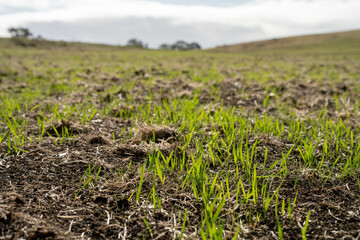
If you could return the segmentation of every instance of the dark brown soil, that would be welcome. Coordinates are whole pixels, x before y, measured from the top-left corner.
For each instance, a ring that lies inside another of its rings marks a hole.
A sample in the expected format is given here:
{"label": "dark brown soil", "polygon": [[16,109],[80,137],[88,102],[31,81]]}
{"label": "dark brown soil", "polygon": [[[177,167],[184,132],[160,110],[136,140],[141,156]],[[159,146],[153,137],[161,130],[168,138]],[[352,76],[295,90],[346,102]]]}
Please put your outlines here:
{"label": "dark brown soil", "polygon": [[[109,132],[99,132],[92,136],[81,135],[76,141],[62,145],[55,145],[50,137],[46,137],[41,144],[31,144],[24,149],[29,152],[16,155],[1,155],[0,174],[1,178],[0,195],[0,234],[3,239],[78,239],[82,237],[94,239],[133,239],[150,238],[150,234],[145,225],[143,218],[145,217],[152,231],[153,238],[162,239],[178,238],[181,230],[183,216],[179,214],[188,208],[188,226],[184,234],[184,239],[199,239],[196,229],[190,226],[197,226],[201,218],[199,210],[203,203],[196,200],[192,191],[180,191],[178,179],[169,177],[165,186],[158,181],[157,189],[162,201],[161,209],[154,210],[154,206],[144,201],[152,186],[152,175],[145,172],[142,199],[136,204],[135,197],[129,198],[137,189],[140,177],[139,166],[148,158],[148,154],[155,149],[168,148],[174,144],[172,137],[176,135],[176,128],[148,127],[142,129],[137,136],[125,143],[120,144],[108,139]],[[299,224],[303,226],[307,213],[311,209],[311,217],[308,233],[314,239],[357,239],[360,235],[360,203],[356,181],[352,178],[341,181],[329,178],[324,186],[324,180],[313,170],[304,168],[302,173],[297,171],[298,167],[294,168],[294,172],[290,173],[282,184],[279,196],[279,203],[284,199],[293,199],[298,191],[296,205],[290,222],[287,212],[282,216],[279,209],[279,219],[286,239],[300,239],[301,235]],[[274,203],[270,207],[267,218],[253,224],[246,214],[249,205],[236,205],[230,199],[223,214],[228,214],[230,222],[226,222],[226,231],[236,231],[230,227],[232,219],[240,220],[244,223],[240,236],[247,239],[277,239],[277,226],[274,214]],[[259,147],[266,146],[274,157],[289,145],[280,139],[263,136],[253,137],[261,141]],[[87,171],[90,167],[93,176],[97,173],[101,165],[98,179],[87,187],[79,191],[87,180]],[[149,142],[150,130],[156,134],[161,133],[158,138],[162,143]],[[275,189],[281,183],[274,178],[271,189]],[[109,126],[115,123],[108,121]],[[90,128],[97,129],[95,125]],[[260,154],[258,159],[263,159]],[[296,152],[292,157],[296,158]],[[81,179],[85,172],[85,178]]]}

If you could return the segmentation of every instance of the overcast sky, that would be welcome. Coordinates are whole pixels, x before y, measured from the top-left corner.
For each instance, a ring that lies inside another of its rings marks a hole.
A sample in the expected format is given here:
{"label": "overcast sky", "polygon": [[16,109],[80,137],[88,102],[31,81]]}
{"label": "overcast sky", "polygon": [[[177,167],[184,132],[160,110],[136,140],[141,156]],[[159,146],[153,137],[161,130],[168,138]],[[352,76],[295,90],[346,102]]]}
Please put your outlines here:
{"label": "overcast sky", "polygon": [[131,38],[137,38],[146,43],[151,47],[156,48],[162,43],[172,43],[178,40],[194,41],[206,48],[226,44],[238,43],[265,39],[307,34],[360,29],[360,0],[218,0],[113,0],[0,0],[0,37],[9,37],[7,30],[10,27],[28,27],[35,35],[39,34],[45,38],[54,40],[77,41],[123,45]]}

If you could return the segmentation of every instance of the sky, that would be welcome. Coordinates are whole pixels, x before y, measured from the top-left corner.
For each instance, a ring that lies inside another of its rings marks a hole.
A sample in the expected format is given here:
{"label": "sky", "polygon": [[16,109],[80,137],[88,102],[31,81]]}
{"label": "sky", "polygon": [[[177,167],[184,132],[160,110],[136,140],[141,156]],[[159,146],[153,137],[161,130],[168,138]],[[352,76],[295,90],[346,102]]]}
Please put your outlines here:
{"label": "sky", "polygon": [[125,45],[129,39],[136,38],[146,43],[152,48],[156,48],[163,43],[173,43],[179,40],[198,43],[204,48],[267,39],[309,34],[333,32],[360,29],[360,0],[218,0],[68,0],[0,0],[0,37],[9,37],[8,27],[27,27],[35,36],[40,35],[47,39],[54,40],[75,41],[121,45]]}

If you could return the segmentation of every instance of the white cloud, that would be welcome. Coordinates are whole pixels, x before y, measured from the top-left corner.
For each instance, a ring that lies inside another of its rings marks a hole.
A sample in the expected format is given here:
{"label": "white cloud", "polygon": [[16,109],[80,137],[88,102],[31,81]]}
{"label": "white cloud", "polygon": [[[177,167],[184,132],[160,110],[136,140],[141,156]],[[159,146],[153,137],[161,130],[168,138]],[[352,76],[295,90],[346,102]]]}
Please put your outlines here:
{"label": "white cloud", "polygon": [[1,9],[0,13],[4,14],[9,13],[23,11],[42,11],[66,6],[66,0],[57,0],[53,1],[45,0],[30,0],[32,1],[26,0],[0,0],[0,9]]}
{"label": "white cloud", "polygon": [[245,3],[231,8],[211,6],[181,5],[167,4],[149,1],[131,0],[58,0],[54,1],[46,0],[35,0],[31,1],[21,0],[0,0],[0,9],[21,8],[32,10],[0,15],[0,35],[7,36],[6,29],[10,26],[26,25],[30,23],[68,22],[73,23],[81,21],[95,20],[99,21],[132,18],[139,18],[164,19],[174,26],[194,26],[209,27],[208,31],[202,32],[212,32],[214,39],[216,33],[210,30],[213,23],[232,28],[253,28],[262,29],[261,34],[257,38],[279,37],[291,35],[352,29],[360,28],[360,15],[358,11],[360,7],[360,0],[354,0],[261,0]]}

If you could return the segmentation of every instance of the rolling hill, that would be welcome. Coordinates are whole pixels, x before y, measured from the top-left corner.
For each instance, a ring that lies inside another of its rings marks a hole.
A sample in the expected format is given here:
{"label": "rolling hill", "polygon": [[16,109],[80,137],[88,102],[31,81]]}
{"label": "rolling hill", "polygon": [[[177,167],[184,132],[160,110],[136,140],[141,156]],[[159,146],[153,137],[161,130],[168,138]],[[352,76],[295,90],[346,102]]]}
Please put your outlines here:
{"label": "rolling hill", "polygon": [[211,51],[222,52],[281,52],[285,51],[318,52],[338,52],[336,51],[353,53],[356,52],[360,52],[360,30],[354,30],[356,31],[339,32],[323,34],[308,35],[274,39],[250,42],[246,43],[236,44],[230,45],[226,45],[211,49]]}

